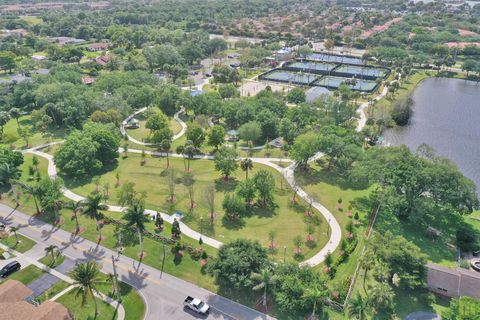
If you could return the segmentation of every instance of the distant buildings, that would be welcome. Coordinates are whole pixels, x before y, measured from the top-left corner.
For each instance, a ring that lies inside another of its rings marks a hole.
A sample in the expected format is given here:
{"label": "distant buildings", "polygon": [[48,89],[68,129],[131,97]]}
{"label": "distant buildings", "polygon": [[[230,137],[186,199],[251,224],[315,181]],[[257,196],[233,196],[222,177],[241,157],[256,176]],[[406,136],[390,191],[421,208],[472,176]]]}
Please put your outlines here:
{"label": "distant buildings", "polygon": [[49,40],[54,43],[57,43],[62,46],[64,45],[77,44],[85,42],[87,40],[70,37],[50,37]]}
{"label": "distant buildings", "polygon": [[25,29],[19,28],[20,29],[6,30],[1,30],[0,33],[0,37],[4,37],[11,36],[21,38],[25,37],[28,33],[29,32]]}
{"label": "distant buildings", "polygon": [[95,61],[98,65],[103,66],[107,65],[111,60],[111,58],[109,56],[105,55],[103,56],[102,56],[95,58]]}
{"label": "distant buildings", "polygon": [[110,46],[110,44],[105,42],[100,42],[102,43],[93,43],[89,45],[88,44],[87,51],[94,52],[99,52],[108,50]]}

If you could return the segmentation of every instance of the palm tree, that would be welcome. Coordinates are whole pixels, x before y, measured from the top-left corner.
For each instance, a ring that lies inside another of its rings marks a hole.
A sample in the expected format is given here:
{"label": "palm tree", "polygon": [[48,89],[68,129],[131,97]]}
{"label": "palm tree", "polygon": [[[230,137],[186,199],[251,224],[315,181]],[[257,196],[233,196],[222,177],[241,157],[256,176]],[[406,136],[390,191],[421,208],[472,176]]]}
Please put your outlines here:
{"label": "palm tree", "polygon": [[16,245],[17,244],[19,243],[17,231],[19,230],[19,227],[12,226],[8,229],[11,230],[9,231],[13,233],[16,241]]}
{"label": "palm tree", "polygon": [[370,294],[368,298],[368,304],[374,308],[374,310],[391,309],[393,306],[393,299],[395,298],[395,294],[393,290],[388,283],[384,282],[377,282],[374,286],[370,288]]}
{"label": "palm tree", "polygon": [[21,113],[20,109],[16,108],[11,108],[9,112],[10,116],[16,120],[18,128],[20,128],[19,120],[18,120],[20,116],[20,111]]}
{"label": "palm tree", "polygon": [[181,154],[183,159],[184,166],[184,170],[187,171],[185,154],[184,151],[185,147],[181,145],[179,145],[178,147],[177,145],[176,152],[177,154]]}
{"label": "palm tree", "polygon": [[38,188],[36,185],[29,185],[20,181],[16,180],[14,183],[17,185],[18,185],[25,191],[31,195],[34,201],[34,202],[36,209],[36,214],[40,214],[41,212],[41,210],[38,204],[39,189]]}
{"label": "palm tree", "polygon": [[83,208],[83,201],[71,201],[67,204],[67,208],[71,209],[73,213],[72,218],[72,220],[75,220],[76,227],[75,234],[78,234],[79,230],[80,232],[80,227],[78,219],[78,214],[82,212]]}
{"label": "palm tree", "polygon": [[326,295],[325,291],[320,289],[317,287],[311,287],[313,288],[308,288],[303,295],[303,298],[313,303],[313,307],[311,317],[311,319],[316,319],[315,312],[316,314],[317,304],[320,302],[322,302]]}
{"label": "palm tree", "polygon": [[171,141],[169,139],[165,139],[161,141],[160,146],[161,150],[166,153],[167,165],[167,169],[168,169],[170,164],[169,161],[169,154],[171,146]]}
{"label": "palm tree", "polygon": [[117,288],[116,283],[117,280],[114,274],[112,273],[108,273],[107,276],[107,283],[110,283],[112,286],[112,293],[114,296],[117,292]]}
{"label": "palm tree", "polygon": [[102,196],[99,194],[90,194],[82,203],[83,210],[82,213],[89,218],[96,221],[97,230],[99,234],[98,241],[100,242],[102,238],[100,225],[99,221],[103,216],[100,210],[106,210],[109,208],[105,205],[101,204]]}
{"label": "palm tree", "polygon": [[255,291],[263,289],[264,290],[262,300],[262,304],[266,311],[267,303],[267,294],[268,286],[274,284],[277,278],[268,269],[264,269],[257,273],[253,273],[250,278],[254,281],[258,282],[258,284],[253,287],[254,292]]}
{"label": "palm tree", "polygon": [[143,201],[135,200],[132,205],[126,211],[123,219],[127,221],[126,227],[134,227],[138,233],[140,248],[140,260],[143,256],[143,239],[142,235],[145,230],[145,225],[149,220],[144,213],[144,205]]}
{"label": "palm tree", "polygon": [[95,310],[94,319],[96,319],[98,315],[98,307],[96,299],[94,294],[100,294],[96,286],[99,284],[103,284],[104,282],[100,280],[100,272],[97,263],[93,261],[89,261],[89,262],[82,264],[76,266],[72,273],[72,277],[74,281],[73,285],[77,285],[75,297],[82,296],[81,305],[84,306],[88,297],[92,298],[94,302]]}
{"label": "palm tree", "polygon": [[253,161],[251,159],[247,158],[246,158],[242,160],[241,159],[240,166],[243,172],[244,171],[245,171],[246,177],[247,180],[248,178],[248,172],[253,169]]}
{"label": "palm tree", "polygon": [[368,307],[366,301],[364,300],[363,299],[361,295],[358,295],[353,298],[350,301],[347,308],[347,314],[350,318],[359,320],[363,320],[366,316]]}
{"label": "palm tree", "polygon": [[1,164],[0,165],[0,185],[7,184],[11,184],[11,181],[14,180],[18,179],[20,177],[20,173],[17,167],[12,166],[8,163],[3,163]]}
{"label": "palm tree", "polygon": [[56,256],[55,254],[58,248],[56,245],[49,245],[44,249],[47,255],[50,254],[52,258],[52,261],[50,265],[54,265],[55,264]]}

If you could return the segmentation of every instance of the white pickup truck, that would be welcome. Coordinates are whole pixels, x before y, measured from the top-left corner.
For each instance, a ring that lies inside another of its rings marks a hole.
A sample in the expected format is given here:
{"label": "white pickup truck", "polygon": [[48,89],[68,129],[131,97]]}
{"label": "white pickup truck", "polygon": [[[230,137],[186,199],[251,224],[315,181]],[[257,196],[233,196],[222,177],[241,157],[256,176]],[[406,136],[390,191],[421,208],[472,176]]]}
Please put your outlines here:
{"label": "white pickup truck", "polygon": [[210,306],[199,299],[194,298],[190,296],[189,296],[183,301],[184,306],[190,309],[199,314],[204,315],[208,314],[210,309]]}

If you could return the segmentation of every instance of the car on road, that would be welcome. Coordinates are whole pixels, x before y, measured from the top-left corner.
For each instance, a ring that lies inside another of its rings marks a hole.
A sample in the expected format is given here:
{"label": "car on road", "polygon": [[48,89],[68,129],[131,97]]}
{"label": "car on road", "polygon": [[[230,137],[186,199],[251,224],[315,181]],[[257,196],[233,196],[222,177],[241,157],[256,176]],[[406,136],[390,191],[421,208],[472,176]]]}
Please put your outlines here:
{"label": "car on road", "polygon": [[20,270],[21,266],[19,262],[17,261],[12,261],[3,267],[0,271],[0,277],[3,278],[4,278],[17,271]]}
{"label": "car on road", "polygon": [[210,306],[204,302],[199,299],[191,297],[192,296],[187,296],[183,303],[184,307],[185,307],[197,313],[202,315],[206,315],[208,314],[210,310]]}

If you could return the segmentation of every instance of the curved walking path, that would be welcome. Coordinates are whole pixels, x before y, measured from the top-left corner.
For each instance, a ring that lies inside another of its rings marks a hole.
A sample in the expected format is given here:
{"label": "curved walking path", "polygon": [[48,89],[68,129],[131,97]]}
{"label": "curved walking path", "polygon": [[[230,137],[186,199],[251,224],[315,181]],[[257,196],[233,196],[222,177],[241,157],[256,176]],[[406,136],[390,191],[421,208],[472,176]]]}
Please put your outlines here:
{"label": "curved walking path", "polygon": [[[125,128],[129,120],[130,120],[137,115],[146,111],[148,109],[145,107],[138,110],[129,116],[123,121],[121,126],[120,127],[120,131],[122,135],[127,137],[129,141],[130,141],[139,145],[150,146],[156,145],[153,143],[148,143],[141,141],[138,140],[134,138],[129,135],[128,134]],[[184,107],[181,107],[181,108],[178,112],[174,114],[174,119],[181,125],[182,129],[177,134],[173,135],[172,140],[173,141],[174,141],[178,139],[186,133],[187,127],[186,123],[178,116],[185,111]]]}
{"label": "curved walking path", "polygon": [[[253,162],[262,164],[273,168],[280,172],[292,189],[296,191],[299,196],[308,203],[312,203],[312,207],[319,211],[328,223],[330,230],[330,238],[325,246],[312,257],[302,262],[301,265],[315,266],[323,262],[328,254],[333,253],[340,244],[342,233],[341,227],[333,214],[325,207],[320,203],[308,195],[295,181],[295,170],[297,167],[297,163],[289,159],[271,158],[250,158]],[[45,153],[40,150],[51,145],[63,143],[63,141],[49,143],[21,151],[25,153],[32,153],[42,157],[48,160],[48,173],[49,177],[53,178],[57,177],[57,169],[54,163],[52,155]],[[198,240],[201,238],[204,243],[218,249],[224,244],[217,240],[204,235],[190,228],[179,219],[180,228],[182,233],[191,238]],[[126,122],[138,114],[145,111],[147,108],[142,108],[125,119],[120,128],[121,133],[127,136],[130,141],[142,145],[151,145],[132,138],[126,133],[125,126]],[[366,123],[366,116],[364,111],[370,103],[366,102],[359,107],[357,112],[360,116],[359,123],[355,131],[361,131]],[[171,224],[177,216],[146,209],[145,213],[152,216],[158,214],[166,221]],[[174,136],[173,140],[180,138],[186,132],[187,126],[179,117],[180,113],[184,112],[184,107],[175,114],[174,118],[182,125],[182,129],[178,134]],[[86,199],[79,195],[64,187],[62,191],[65,197],[75,201],[80,201]],[[126,208],[119,206],[108,205],[108,210],[115,212],[123,212]],[[388,93],[388,88],[386,85],[382,92],[373,99],[377,101],[383,98]],[[196,155],[192,159],[200,159],[213,160],[215,156],[209,155]],[[165,152],[145,151],[146,155],[147,154],[157,156],[167,156]],[[292,162],[288,167],[283,168],[273,162]],[[323,154],[319,152],[309,159],[309,162],[319,159]],[[140,153],[144,152],[143,150],[135,149],[129,149],[128,152],[133,153]],[[179,158],[183,158],[183,156],[175,153],[169,153],[168,156]],[[124,151],[121,147],[119,153]]]}

